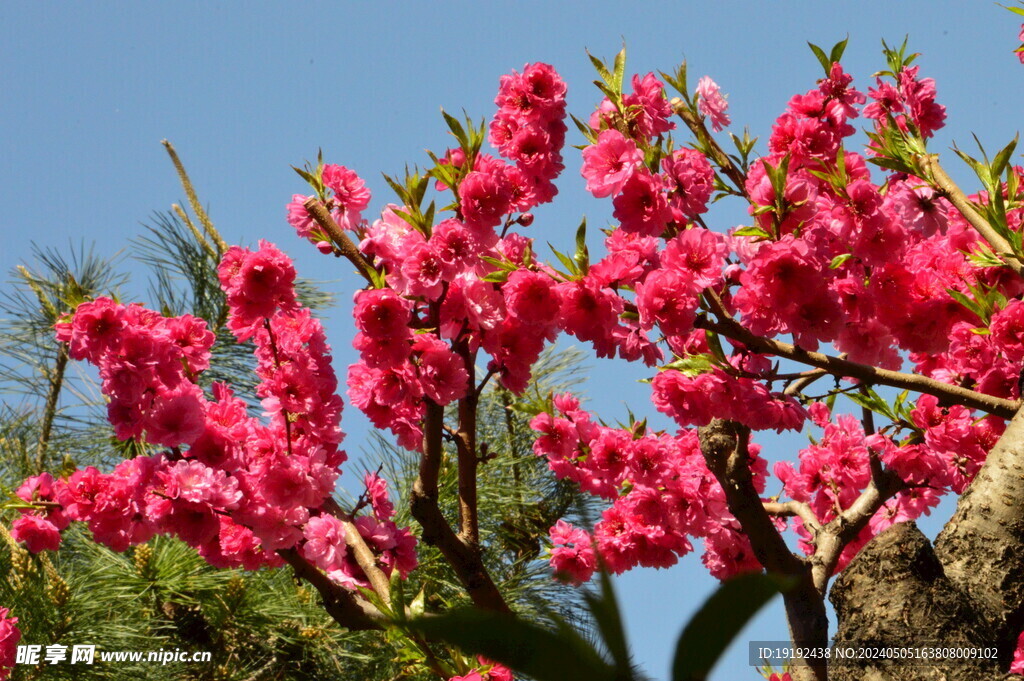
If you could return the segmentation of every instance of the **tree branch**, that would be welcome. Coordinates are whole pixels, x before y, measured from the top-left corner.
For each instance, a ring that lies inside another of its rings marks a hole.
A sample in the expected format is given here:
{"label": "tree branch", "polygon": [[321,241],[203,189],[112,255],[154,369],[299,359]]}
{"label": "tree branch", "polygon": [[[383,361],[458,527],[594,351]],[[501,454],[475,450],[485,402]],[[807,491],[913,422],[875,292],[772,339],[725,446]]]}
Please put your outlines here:
{"label": "tree branch", "polygon": [[996,231],[982,215],[978,213],[973,204],[939,164],[937,155],[923,155],[918,157],[923,168],[940,194],[951,202],[963,216],[985,240],[996,254],[1019,276],[1024,275],[1024,267],[1019,256],[1015,254],[1010,243]]}
{"label": "tree branch", "polygon": [[510,612],[509,607],[484,566],[480,554],[456,535],[440,510],[438,503],[438,479],[443,456],[442,439],[444,412],[442,407],[427,398],[424,425],[424,446],[420,461],[419,475],[413,485],[410,501],[410,511],[423,529],[422,538],[424,542],[438,547],[455,572],[475,605],[487,609],[502,612]]}
{"label": "tree branch", "polygon": [[316,197],[312,197],[305,202],[304,207],[310,215],[327,234],[338,247],[343,255],[354,264],[358,271],[367,281],[372,283],[374,279],[374,270],[355,245],[333,219],[324,205]]}
{"label": "tree branch", "polygon": [[820,368],[835,376],[854,378],[866,383],[886,385],[932,395],[949,402],[980,410],[1004,418],[1012,418],[1020,406],[1020,402],[1000,398],[944,383],[924,376],[899,372],[862,364],[838,357],[805,350],[794,345],[756,335],[731,318],[721,321],[715,321],[703,315],[697,317],[694,327],[712,331],[742,344],[754,352],[775,355]]}
{"label": "tree branch", "polygon": [[318,592],[323,600],[324,608],[338,624],[351,630],[374,630],[383,628],[383,615],[370,604],[333,582],[322,572],[302,557],[295,548],[277,550],[277,553],[295,569],[296,576],[309,582]]}
{"label": "tree branch", "polygon": [[[749,466],[748,440],[749,430],[734,422],[715,419],[707,426],[698,429],[700,447],[708,466],[724,490],[729,509],[739,522],[761,564],[770,571],[796,577],[797,584],[783,595],[791,637],[796,647],[828,647],[828,623],[823,597],[815,588],[808,563],[793,554],[773,524],[754,486]],[[827,666],[820,660],[802,659],[793,670],[795,679],[827,680]]]}
{"label": "tree branch", "polygon": [[333,498],[328,498],[323,505],[323,509],[336,517],[340,520],[345,531],[345,542],[354,553],[357,562],[366,575],[374,591],[381,600],[389,607],[391,603],[390,594],[390,583],[388,577],[380,568],[376,557],[360,533],[351,516],[338,505]]}
{"label": "tree branch", "polygon": [[59,343],[58,353],[52,373],[49,378],[50,385],[44,409],[43,420],[41,425],[36,454],[36,473],[42,473],[46,468],[46,456],[51,435],[53,423],[56,413],[60,394],[69,357],[67,344]]}
{"label": "tree branch", "polygon": [[815,533],[820,532],[821,528],[820,522],[809,505],[803,502],[793,501],[786,502],[763,502],[762,505],[767,514],[780,517],[799,517],[805,526]]}

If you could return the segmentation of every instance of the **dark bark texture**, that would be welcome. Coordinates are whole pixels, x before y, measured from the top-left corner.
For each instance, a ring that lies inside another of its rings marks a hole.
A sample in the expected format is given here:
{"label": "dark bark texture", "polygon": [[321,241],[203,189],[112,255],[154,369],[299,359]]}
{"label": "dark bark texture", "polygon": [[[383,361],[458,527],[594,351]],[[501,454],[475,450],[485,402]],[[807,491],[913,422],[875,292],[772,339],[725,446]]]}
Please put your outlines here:
{"label": "dark bark texture", "polygon": [[864,548],[836,580],[830,594],[840,624],[834,641],[854,644],[880,642],[888,646],[999,648],[999,662],[952,662],[930,666],[919,663],[863,661],[831,665],[829,678],[838,681],[900,681],[917,679],[957,681],[1024,678],[1006,674],[1024,621],[1024,412],[1017,413],[973,482],[960,498],[956,512],[937,539],[934,547],[913,523],[901,523],[880,534]]}

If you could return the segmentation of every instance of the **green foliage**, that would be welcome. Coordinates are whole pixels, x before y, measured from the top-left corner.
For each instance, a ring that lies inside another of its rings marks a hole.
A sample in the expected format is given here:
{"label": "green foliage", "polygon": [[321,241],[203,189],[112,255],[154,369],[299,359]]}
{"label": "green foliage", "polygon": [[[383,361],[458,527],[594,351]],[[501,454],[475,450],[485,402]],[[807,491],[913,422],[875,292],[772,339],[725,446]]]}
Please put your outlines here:
{"label": "green foliage", "polygon": [[[595,645],[582,636],[568,622],[556,617],[551,625],[544,626],[497,613],[474,609],[464,609],[440,616],[416,620],[411,626],[425,635],[453,643],[468,651],[480,653],[538,681],[641,681],[644,677],[632,664],[617,602],[609,577],[602,572],[599,593],[587,594],[587,606],[598,626],[599,644]],[[789,580],[771,575],[747,574],[725,582],[703,605],[685,627],[678,641],[673,664],[673,681],[704,681],[720,657],[750,619],[774,596],[791,585]]]}

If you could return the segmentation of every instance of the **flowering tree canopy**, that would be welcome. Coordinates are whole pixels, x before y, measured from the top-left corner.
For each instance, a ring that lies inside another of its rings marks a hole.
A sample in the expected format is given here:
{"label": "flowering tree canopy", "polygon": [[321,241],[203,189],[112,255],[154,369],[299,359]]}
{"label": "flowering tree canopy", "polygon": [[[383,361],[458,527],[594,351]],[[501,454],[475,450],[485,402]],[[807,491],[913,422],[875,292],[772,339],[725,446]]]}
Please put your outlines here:
{"label": "flowering tree canopy", "polygon": [[[438,547],[473,604],[495,612],[511,610],[481,558],[476,478],[493,444],[478,438],[478,400],[489,381],[523,394],[540,353],[562,333],[592,346],[595,355],[649,366],[652,405],[677,423],[674,431],[654,431],[645,420],[610,426],[569,392],[546,396],[533,409],[534,453],[546,459],[552,474],[601,500],[603,513],[592,527],[559,520],[550,530],[550,564],[560,578],[579,585],[599,572],[671,566],[701,545],[701,561],[717,579],[765,570],[794,580],[784,596],[792,639],[803,646],[829,646],[825,596],[830,592],[840,620],[836,640],[997,646],[1000,656],[966,670],[950,666],[950,678],[993,678],[1009,669],[1024,620],[1024,493],[1020,473],[1024,417],[1018,416],[1024,363],[1024,168],[1010,163],[1016,141],[981,161],[959,151],[982,185],[970,195],[952,181],[927,143],[947,117],[933,82],[903,47],[885,49],[887,68],[862,86],[842,66],[845,40],[828,53],[812,45],[824,72],[775,119],[762,156],[748,135],[719,134],[731,125],[726,95],[708,75],[691,91],[686,69],[626,76],[624,51],[609,65],[594,57],[601,99],[588,119],[571,118],[584,142],[581,157],[567,153],[566,85],[552,66],[535,62],[501,77],[489,125],[444,115],[455,143],[431,158],[427,171],[389,180],[398,198],[368,220],[371,194],[356,171],[321,160],[298,171],[312,191],[292,196],[286,220],[324,255],[347,259],[361,278],[353,314],[359,358],[344,378],[349,402],[419,458],[418,476],[407,500],[419,528],[399,527],[386,480],[367,474],[359,503],[347,509],[331,498],[344,464],[341,396],[321,324],[296,298],[293,263],[275,244],[230,248],[208,229],[228,307],[223,323],[239,342],[253,342],[260,416],[224,382],[203,387],[215,334],[203,319],[173,316],[103,297],[82,302],[54,328],[71,359],[96,366],[116,438],[148,445],[106,473],[91,466],[65,475],[31,476],[16,492],[22,503],[10,535],[32,552],[57,550],[68,523],[86,523],[96,541],[121,552],[158,534],[176,535],[216,567],[269,568],[287,565],[317,589],[330,616],[349,629],[386,629],[407,616],[400,582],[416,569],[418,541]],[[533,208],[556,199],[565,164],[579,168],[588,192],[611,201],[614,224],[603,232],[604,256],[592,259],[585,221],[576,233],[576,251],[544,262],[533,236]],[[475,681],[510,679],[508,668],[482,659],[474,670],[440,664],[428,642],[407,632],[436,676]],[[759,433],[807,430],[813,442],[770,470],[757,441]],[[948,494],[961,495],[955,516],[933,546],[912,524]],[[740,202],[750,224],[725,231],[705,215],[717,200]],[[443,514],[438,479],[445,466],[457,469],[457,518]],[[828,678],[827,664],[798,659],[793,678]],[[7,651],[18,631],[0,608],[0,642]],[[832,678],[860,678],[860,667],[833,669]]]}

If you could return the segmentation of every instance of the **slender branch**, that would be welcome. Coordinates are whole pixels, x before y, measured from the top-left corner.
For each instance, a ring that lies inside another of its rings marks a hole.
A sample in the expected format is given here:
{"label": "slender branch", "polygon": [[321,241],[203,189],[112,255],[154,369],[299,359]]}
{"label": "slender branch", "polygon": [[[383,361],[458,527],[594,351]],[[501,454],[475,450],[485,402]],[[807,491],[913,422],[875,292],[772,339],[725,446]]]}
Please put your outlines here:
{"label": "slender branch", "polygon": [[389,579],[380,568],[376,557],[360,533],[351,516],[342,509],[332,498],[328,498],[323,505],[323,509],[336,517],[340,520],[345,531],[345,540],[348,547],[352,550],[357,562],[367,576],[374,591],[386,606],[390,607],[391,603]]}
{"label": "slender branch", "polygon": [[[804,389],[808,387],[819,379],[830,374],[824,369],[817,368],[802,373],[798,378],[787,384],[783,391],[784,395],[792,396],[800,394]],[[842,353],[839,357],[845,359],[845,353]]]}
{"label": "slender branch", "polygon": [[703,315],[696,318],[695,327],[716,332],[732,340],[740,342],[752,351],[779,356],[822,369],[835,376],[854,378],[866,383],[886,385],[932,395],[947,401],[983,411],[1004,418],[1012,418],[1020,406],[1020,402],[996,397],[957,386],[944,383],[924,376],[899,372],[862,364],[838,357],[804,350],[794,345],[756,335],[731,318],[724,321],[714,321]]}
{"label": "slender branch", "polygon": [[770,515],[782,517],[798,517],[802,520],[804,525],[814,533],[821,532],[821,526],[817,517],[809,505],[803,502],[793,501],[786,502],[763,502],[762,505],[765,511]]}
{"label": "slender branch", "polygon": [[942,196],[948,199],[963,216],[988,243],[994,252],[1019,276],[1024,275],[1024,266],[1019,255],[1014,252],[1010,243],[992,227],[990,223],[977,211],[973,204],[939,164],[937,155],[922,155],[919,159],[923,167]]}
{"label": "slender branch", "polygon": [[[281,369],[281,363],[275,338],[269,319],[264,319],[264,327],[268,335],[274,363],[276,369]],[[282,407],[281,412],[285,429],[287,451],[290,458],[293,454],[292,443],[292,438],[291,421],[289,412]]]}
{"label": "slender branch", "polygon": [[351,630],[374,630],[383,628],[383,615],[370,604],[333,582],[323,573],[301,556],[295,548],[277,550],[277,553],[295,569],[296,576],[307,581],[316,589],[322,598],[325,609],[338,624]]}
{"label": "slender branch", "polygon": [[[714,420],[707,426],[698,429],[700,447],[708,466],[724,490],[729,509],[739,522],[761,564],[768,570],[795,577],[797,583],[783,595],[792,640],[797,647],[828,647],[828,622],[823,595],[815,589],[809,564],[792,553],[771,520],[754,486],[749,466],[749,430],[732,421]],[[827,681],[827,667],[821,660],[801,659],[799,665],[794,668],[794,678],[800,680]]]}
{"label": "slender branch", "polygon": [[475,605],[487,609],[502,612],[510,612],[509,607],[484,566],[479,552],[462,540],[453,530],[440,510],[438,503],[438,479],[443,456],[442,441],[444,413],[443,407],[428,399],[426,403],[426,416],[424,420],[424,446],[420,461],[419,474],[414,484],[410,497],[410,511],[422,528],[422,538],[424,542],[437,546],[451,566]]}
{"label": "slender branch", "polygon": [[68,347],[65,343],[60,343],[56,360],[49,380],[50,384],[44,409],[43,419],[37,444],[36,459],[36,473],[42,473],[46,468],[46,456],[52,432],[52,428],[56,413],[60,394],[63,384],[66,369],[69,358]]}
{"label": "slender branch", "polygon": [[358,249],[332,217],[324,205],[316,197],[312,197],[305,202],[304,207],[310,215],[327,234],[349,261],[353,263],[361,275],[369,282],[373,283],[375,271]]}
{"label": "slender branch", "polygon": [[[478,395],[471,383],[466,396],[458,402],[459,427],[456,436],[458,467],[459,518],[460,522],[459,538],[475,551],[479,552],[479,530],[477,496],[477,474],[478,464],[476,435]],[[474,372],[474,361],[468,346],[463,344],[458,350],[463,361],[468,375],[472,377]]]}

